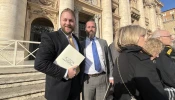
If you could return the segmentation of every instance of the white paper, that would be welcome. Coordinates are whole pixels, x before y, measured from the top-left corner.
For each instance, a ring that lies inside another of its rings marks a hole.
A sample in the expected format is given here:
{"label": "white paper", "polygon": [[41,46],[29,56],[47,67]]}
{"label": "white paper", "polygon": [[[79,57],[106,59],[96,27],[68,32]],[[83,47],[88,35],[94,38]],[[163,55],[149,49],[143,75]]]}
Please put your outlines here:
{"label": "white paper", "polygon": [[85,57],[78,51],[69,44],[62,52],[56,59],[54,62],[56,64],[60,66],[61,67],[66,68],[64,69],[69,69],[71,67],[78,65],[79,66],[82,61],[83,61]]}

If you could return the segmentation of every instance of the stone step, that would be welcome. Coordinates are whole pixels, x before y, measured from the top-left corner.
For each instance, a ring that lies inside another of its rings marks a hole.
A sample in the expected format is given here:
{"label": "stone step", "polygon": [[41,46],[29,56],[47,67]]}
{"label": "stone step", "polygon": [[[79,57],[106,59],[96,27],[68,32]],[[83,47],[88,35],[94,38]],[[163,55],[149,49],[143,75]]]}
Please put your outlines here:
{"label": "stone step", "polygon": [[[0,79],[5,78],[10,78],[19,77],[26,76],[35,75],[42,74],[44,73],[38,72],[33,72],[29,73],[21,73],[17,74],[19,73],[15,74],[8,74],[0,75]],[[44,74],[44,75],[45,75],[46,74]]]}
{"label": "stone step", "polygon": [[13,84],[15,83],[28,82],[40,80],[44,80],[45,78],[45,74],[39,73],[35,73],[37,74],[27,74],[19,76],[13,75],[15,76],[9,77],[0,78],[0,85]]}
{"label": "stone step", "polygon": [[7,100],[46,100],[44,96],[44,92],[38,92],[40,93],[31,94],[23,96],[11,98]]}
{"label": "stone step", "polygon": [[7,99],[20,97],[31,96],[29,95],[34,94],[44,92],[45,83],[38,83],[30,85],[25,85],[14,87],[0,89],[0,100],[3,99]]}
{"label": "stone step", "polygon": [[39,72],[33,68],[35,67],[10,67],[6,68],[4,67],[0,67],[0,75],[5,75],[9,74],[7,75],[11,74],[15,74],[28,73]]}
{"label": "stone step", "polygon": [[28,100],[46,100],[44,96],[45,95],[33,98],[27,99]]}
{"label": "stone step", "polygon": [[15,87],[27,85],[37,84],[41,83],[45,83],[45,80],[39,80],[35,81],[23,82],[10,84],[6,84],[0,85],[0,89],[6,88]]}

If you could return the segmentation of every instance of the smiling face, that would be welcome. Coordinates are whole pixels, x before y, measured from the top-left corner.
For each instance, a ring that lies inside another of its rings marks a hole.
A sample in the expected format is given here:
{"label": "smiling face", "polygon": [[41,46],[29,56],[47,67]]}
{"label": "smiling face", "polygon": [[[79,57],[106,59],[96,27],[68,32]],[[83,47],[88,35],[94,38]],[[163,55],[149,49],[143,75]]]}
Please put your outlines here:
{"label": "smiling face", "polygon": [[75,27],[75,18],[70,11],[66,11],[61,14],[60,22],[61,28],[64,33],[68,35],[72,33],[74,31]]}

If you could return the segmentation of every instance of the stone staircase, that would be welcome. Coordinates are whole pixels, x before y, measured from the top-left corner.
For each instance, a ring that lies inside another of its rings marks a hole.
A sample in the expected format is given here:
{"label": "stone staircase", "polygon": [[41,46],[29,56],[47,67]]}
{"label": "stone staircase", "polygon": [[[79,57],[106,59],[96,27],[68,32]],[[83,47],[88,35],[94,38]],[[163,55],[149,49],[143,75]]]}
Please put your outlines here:
{"label": "stone staircase", "polygon": [[37,71],[32,67],[12,67],[4,68],[0,67],[0,100],[45,100],[44,95],[45,80],[45,76],[44,74]]}

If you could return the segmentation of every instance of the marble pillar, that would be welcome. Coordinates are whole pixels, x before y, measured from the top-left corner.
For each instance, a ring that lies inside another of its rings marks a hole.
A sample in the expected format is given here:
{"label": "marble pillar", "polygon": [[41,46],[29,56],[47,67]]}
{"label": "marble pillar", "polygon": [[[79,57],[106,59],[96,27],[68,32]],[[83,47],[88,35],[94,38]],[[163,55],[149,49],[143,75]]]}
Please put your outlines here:
{"label": "marble pillar", "polygon": [[11,40],[17,39],[18,40],[23,40],[24,38],[25,21],[26,16],[27,0],[0,0],[0,15],[1,13],[0,20],[0,38]]}
{"label": "marble pillar", "polygon": [[125,25],[130,25],[131,23],[131,14],[129,0],[119,0],[119,14],[121,18],[120,21],[120,27],[127,26]]}
{"label": "marble pillar", "polygon": [[143,5],[143,0],[138,0],[137,3],[138,11],[139,9],[140,13],[139,25],[145,28],[146,28],[145,23],[145,15]]}
{"label": "marble pillar", "polygon": [[79,36],[79,13],[81,9],[77,7],[74,8],[74,9],[76,20],[76,24],[74,33],[78,38]]}
{"label": "marble pillar", "polygon": [[96,37],[101,38],[100,35],[100,29],[99,24],[99,20],[101,16],[97,14],[94,16],[94,17],[96,25]]}
{"label": "marble pillar", "polygon": [[157,28],[157,24],[156,13],[155,9],[156,5],[153,3],[149,5],[150,9],[149,7],[149,12],[150,14],[149,19],[150,27],[153,33]]}
{"label": "marble pillar", "polygon": [[113,41],[113,27],[112,18],[113,20],[112,15],[112,6],[111,2],[113,1],[109,0],[101,0],[102,8],[103,9],[102,14],[102,38],[106,40],[108,44],[108,45],[112,43]]}

